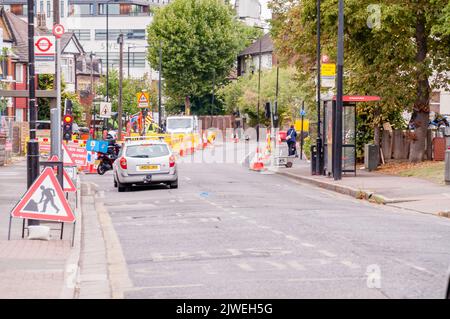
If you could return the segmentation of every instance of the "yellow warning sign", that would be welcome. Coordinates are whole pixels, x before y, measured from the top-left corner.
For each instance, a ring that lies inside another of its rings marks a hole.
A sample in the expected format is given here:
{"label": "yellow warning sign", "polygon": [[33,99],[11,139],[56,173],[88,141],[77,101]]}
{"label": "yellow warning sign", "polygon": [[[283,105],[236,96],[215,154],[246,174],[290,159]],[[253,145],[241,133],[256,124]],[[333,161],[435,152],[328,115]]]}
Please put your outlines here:
{"label": "yellow warning sign", "polygon": [[321,67],[321,76],[327,77],[327,76],[331,77],[336,75],[336,64],[330,63],[326,63],[328,64],[322,64]]}
{"label": "yellow warning sign", "polygon": [[138,107],[143,108],[148,108],[150,104],[149,101],[149,93],[145,92],[140,92],[136,94],[137,98],[137,101]]}
{"label": "yellow warning sign", "polygon": [[[297,131],[302,131],[302,121],[297,119],[294,124],[296,132]],[[303,132],[308,132],[309,130],[309,121],[308,119],[304,119],[303,122]]]}

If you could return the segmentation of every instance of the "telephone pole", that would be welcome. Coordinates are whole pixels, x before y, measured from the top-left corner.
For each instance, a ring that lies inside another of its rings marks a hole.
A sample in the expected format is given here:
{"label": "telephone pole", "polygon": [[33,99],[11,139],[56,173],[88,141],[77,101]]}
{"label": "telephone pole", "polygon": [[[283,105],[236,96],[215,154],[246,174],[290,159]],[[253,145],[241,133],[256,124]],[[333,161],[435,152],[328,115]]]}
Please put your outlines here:
{"label": "telephone pole", "polygon": [[123,38],[123,34],[121,33],[118,38],[119,50],[119,86],[118,107],[118,140],[121,141],[122,139],[122,107],[123,109],[122,100],[123,96],[122,95],[123,73],[123,45],[124,43]]}
{"label": "telephone pole", "polygon": [[[36,138],[36,130],[37,112],[35,92],[35,70],[34,47],[34,0],[27,0],[28,10],[28,60],[29,58],[28,67],[28,78],[29,96],[28,100],[29,114],[29,125],[30,131],[29,136],[29,140],[27,144],[27,186],[29,189],[39,174],[39,144]],[[39,221],[35,220],[28,220],[28,225],[39,225]]]}

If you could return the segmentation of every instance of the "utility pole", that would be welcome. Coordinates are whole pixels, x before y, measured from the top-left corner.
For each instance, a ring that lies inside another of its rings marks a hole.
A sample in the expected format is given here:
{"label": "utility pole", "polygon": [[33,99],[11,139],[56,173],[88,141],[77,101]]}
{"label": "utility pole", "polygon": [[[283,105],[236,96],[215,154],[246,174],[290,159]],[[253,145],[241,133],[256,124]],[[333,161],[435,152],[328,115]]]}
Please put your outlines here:
{"label": "utility pole", "polygon": [[109,102],[109,1],[107,1],[106,4],[106,102]]}
{"label": "utility pole", "polygon": [[[56,101],[56,109],[51,110],[52,114],[51,121],[51,155],[55,155],[61,158],[61,145],[62,141],[61,130],[61,72],[60,64],[61,66],[60,55],[61,57],[60,39],[57,37],[55,37],[56,45],[56,52],[55,75],[55,79]],[[53,24],[59,24],[60,20],[59,0],[53,0]]]}
{"label": "utility pole", "polygon": [[127,56],[127,77],[130,78],[130,50],[131,46],[129,44],[127,50],[128,51]]}
{"label": "utility pole", "polygon": [[[93,53],[91,50],[90,55],[90,93],[92,97],[92,103],[94,114],[94,124],[92,128],[93,135],[92,138],[95,139],[95,94],[94,90],[93,71],[93,67],[94,69],[93,62]],[[90,118],[90,123],[92,123],[92,114]]]}
{"label": "utility pole", "polygon": [[123,105],[122,104],[122,100],[123,96],[122,95],[123,73],[123,34],[121,33],[118,38],[119,48],[119,86],[118,107],[118,138],[120,142],[122,139],[122,109]]}
{"label": "utility pole", "polygon": [[[28,100],[29,114],[29,125],[30,131],[29,136],[29,140],[27,144],[27,186],[29,189],[39,175],[39,144],[36,138],[36,129],[37,111],[35,93],[35,69],[34,46],[34,0],[27,0],[28,10],[28,57],[29,61],[28,66],[28,76],[29,96]],[[39,221],[35,220],[28,220],[28,225],[39,225]]]}
{"label": "utility pole", "polygon": [[338,27],[338,35],[337,78],[337,88],[336,107],[335,130],[335,139],[334,137],[335,153],[334,164],[335,171],[333,172],[334,180],[342,180],[342,121],[343,99],[343,80],[344,58],[344,4],[343,0],[339,0]]}
{"label": "utility pole", "polygon": [[263,35],[259,40],[259,62],[258,81],[258,95],[257,114],[257,143],[259,143],[259,139],[260,135],[259,131],[260,125],[260,113],[259,115],[260,109],[260,96],[261,78],[261,74],[262,46],[262,38],[265,36]]}
{"label": "utility pole", "polygon": [[316,162],[316,175],[322,175],[322,166],[323,168],[322,161],[323,157],[322,152],[322,148],[323,142],[322,144],[321,129],[321,116],[320,112],[321,104],[321,0],[317,0],[317,130],[316,149],[317,153]]}
{"label": "utility pole", "polygon": [[161,81],[162,75],[162,42],[160,39],[159,52],[159,69],[158,92],[158,125],[160,133],[162,133],[161,129],[162,123],[162,85]]}
{"label": "utility pole", "polygon": [[213,114],[214,110],[215,96],[215,70],[213,70],[213,82],[212,93],[212,97],[210,113],[210,120],[211,118],[210,126],[212,129],[213,125]]}
{"label": "utility pole", "polygon": [[276,72],[277,70],[276,79],[276,90],[274,108],[272,117],[273,119],[275,129],[276,128],[278,128],[278,105],[279,87],[279,70],[278,59],[277,61],[277,67]]}

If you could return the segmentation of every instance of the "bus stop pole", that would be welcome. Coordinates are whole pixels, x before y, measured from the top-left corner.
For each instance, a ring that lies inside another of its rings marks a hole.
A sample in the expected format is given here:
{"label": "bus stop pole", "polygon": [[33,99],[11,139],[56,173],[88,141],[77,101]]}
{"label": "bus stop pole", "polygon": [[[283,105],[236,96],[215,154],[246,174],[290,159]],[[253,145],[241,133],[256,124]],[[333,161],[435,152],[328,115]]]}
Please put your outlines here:
{"label": "bus stop pole", "polygon": [[338,54],[337,77],[337,89],[335,127],[336,128],[335,135],[335,156],[334,160],[335,164],[335,171],[333,172],[334,180],[342,180],[342,123],[343,101],[343,80],[344,58],[344,5],[343,0],[339,0],[338,28]]}

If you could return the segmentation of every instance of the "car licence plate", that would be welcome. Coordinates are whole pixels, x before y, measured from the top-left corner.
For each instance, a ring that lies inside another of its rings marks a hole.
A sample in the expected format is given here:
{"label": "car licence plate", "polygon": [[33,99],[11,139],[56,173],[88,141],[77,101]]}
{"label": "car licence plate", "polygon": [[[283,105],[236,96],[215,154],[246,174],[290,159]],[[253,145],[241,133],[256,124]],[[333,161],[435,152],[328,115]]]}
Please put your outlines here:
{"label": "car licence plate", "polygon": [[140,171],[154,171],[159,170],[159,165],[140,165],[136,168]]}

